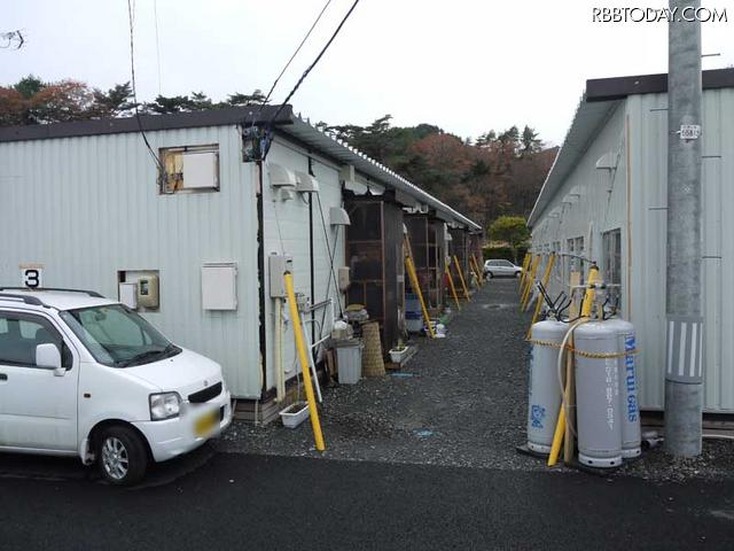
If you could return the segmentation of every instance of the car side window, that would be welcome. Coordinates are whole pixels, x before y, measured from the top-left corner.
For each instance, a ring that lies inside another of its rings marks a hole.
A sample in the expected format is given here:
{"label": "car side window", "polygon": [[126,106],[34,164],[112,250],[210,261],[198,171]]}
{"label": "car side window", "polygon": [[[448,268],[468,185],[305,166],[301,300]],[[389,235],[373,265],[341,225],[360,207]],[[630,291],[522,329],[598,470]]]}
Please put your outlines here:
{"label": "car side window", "polygon": [[57,346],[61,352],[62,360],[62,367],[72,368],[73,357],[70,349],[63,341],[61,336],[48,321],[38,316],[29,315],[10,312],[0,312],[0,364],[28,367],[37,367],[35,361],[35,353],[37,344],[51,343]]}

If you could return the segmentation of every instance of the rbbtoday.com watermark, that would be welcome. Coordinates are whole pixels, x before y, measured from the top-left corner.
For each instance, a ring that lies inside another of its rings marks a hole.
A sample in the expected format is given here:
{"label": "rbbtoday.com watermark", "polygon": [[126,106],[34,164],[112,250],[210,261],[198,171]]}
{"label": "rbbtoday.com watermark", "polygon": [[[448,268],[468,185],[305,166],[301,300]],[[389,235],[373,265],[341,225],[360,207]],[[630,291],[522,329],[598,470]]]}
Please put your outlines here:
{"label": "rbbtoday.com watermark", "polygon": [[681,8],[623,7],[592,7],[592,23],[660,23],[683,22],[719,23],[728,23],[727,8],[710,8],[698,6],[686,6]]}

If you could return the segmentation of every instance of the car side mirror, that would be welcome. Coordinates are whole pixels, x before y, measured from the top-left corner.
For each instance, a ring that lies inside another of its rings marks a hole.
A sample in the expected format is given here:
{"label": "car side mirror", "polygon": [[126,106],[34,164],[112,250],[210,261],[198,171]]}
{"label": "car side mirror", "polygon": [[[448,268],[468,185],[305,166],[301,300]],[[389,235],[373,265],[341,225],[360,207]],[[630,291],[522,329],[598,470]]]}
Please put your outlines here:
{"label": "car side mirror", "polygon": [[51,368],[55,370],[55,375],[62,376],[65,372],[61,366],[61,354],[57,346],[52,343],[44,343],[36,346],[36,366],[44,368]]}

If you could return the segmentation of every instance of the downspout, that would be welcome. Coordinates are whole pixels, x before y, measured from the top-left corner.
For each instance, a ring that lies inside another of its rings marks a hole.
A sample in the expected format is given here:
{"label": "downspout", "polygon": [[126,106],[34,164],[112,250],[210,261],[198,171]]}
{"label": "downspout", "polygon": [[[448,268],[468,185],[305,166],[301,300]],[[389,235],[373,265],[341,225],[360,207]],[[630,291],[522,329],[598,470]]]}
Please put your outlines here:
{"label": "downspout", "polygon": [[265,302],[264,233],[264,213],[263,204],[264,176],[263,178],[264,164],[262,160],[257,161],[258,173],[257,208],[257,220],[258,226],[257,231],[258,251],[257,258],[259,283],[259,295],[258,299],[259,303],[259,336],[261,383],[261,398],[264,398],[267,387],[266,367],[267,363],[266,335]]}

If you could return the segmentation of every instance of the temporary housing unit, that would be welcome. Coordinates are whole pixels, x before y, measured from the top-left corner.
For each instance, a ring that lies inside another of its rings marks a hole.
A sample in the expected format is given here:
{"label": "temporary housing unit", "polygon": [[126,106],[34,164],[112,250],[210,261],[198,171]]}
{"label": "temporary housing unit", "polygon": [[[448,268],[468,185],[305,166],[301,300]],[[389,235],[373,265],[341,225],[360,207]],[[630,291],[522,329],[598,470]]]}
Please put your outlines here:
{"label": "temporary housing unit", "polygon": [[[0,266],[0,284],[92,289],[120,299],[142,313],[174,340],[220,361],[234,398],[258,401],[282,392],[285,382],[297,374],[293,327],[285,306],[284,270],[292,273],[309,343],[329,334],[335,313],[344,305],[352,256],[361,253],[357,242],[345,251],[345,228],[351,221],[344,207],[343,190],[364,188],[388,196],[392,209],[422,205],[459,227],[477,231],[476,224],[398,175],[292,114],[290,106],[280,109],[269,106],[8,128],[0,128],[0,233],[4,236]],[[390,302],[401,292],[396,286],[385,300],[384,324],[392,323]],[[402,233],[391,230],[391,239],[402,243]]]}
{"label": "temporary housing unit", "polygon": [[[639,354],[637,358],[641,391],[640,406],[646,410],[663,409],[666,345],[666,259],[667,151],[668,131],[667,110],[667,74],[589,80],[571,126],[529,218],[534,251],[571,254],[598,261],[606,282],[617,286],[622,315],[634,323],[638,333]],[[734,413],[734,320],[729,314],[734,307],[734,295],[729,290],[734,263],[734,219],[729,214],[734,204],[734,69],[703,71],[702,124],[702,277],[704,288],[704,412]],[[557,293],[568,284],[570,271],[582,268],[580,259],[567,256],[557,263],[551,290]]]}

